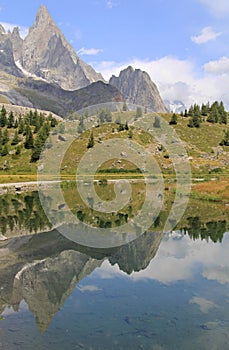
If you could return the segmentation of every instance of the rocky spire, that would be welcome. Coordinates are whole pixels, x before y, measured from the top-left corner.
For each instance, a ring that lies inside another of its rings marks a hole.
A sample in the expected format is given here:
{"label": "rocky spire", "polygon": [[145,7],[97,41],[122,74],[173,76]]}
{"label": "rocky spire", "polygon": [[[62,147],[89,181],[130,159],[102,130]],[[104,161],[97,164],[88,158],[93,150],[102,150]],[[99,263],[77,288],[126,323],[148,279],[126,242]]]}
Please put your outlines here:
{"label": "rocky spire", "polygon": [[13,48],[14,58],[16,62],[21,60],[22,54],[23,44],[23,40],[20,36],[19,29],[18,27],[15,27],[12,32],[9,36],[11,40]]}
{"label": "rocky spire", "polygon": [[143,106],[152,110],[156,112],[166,112],[167,110],[160,96],[159,92],[155,83],[151,79],[149,75],[145,72],[139,69],[134,69],[130,66],[125,69],[121,71],[119,77],[112,76],[109,83],[117,88],[127,100],[127,102]]}
{"label": "rocky spire", "polygon": [[80,60],[72,46],[67,41],[60,29],[57,26],[50,15],[46,7],[43,4],[38,11],[36,19],[23,43],[23,52],[21,62],[24,69],[31,73],[43,78],[52,83],[56,83],[66,90],[75,90],[86,86],[93,82],[103,79],[102,75],[95,72],[93,68]]}

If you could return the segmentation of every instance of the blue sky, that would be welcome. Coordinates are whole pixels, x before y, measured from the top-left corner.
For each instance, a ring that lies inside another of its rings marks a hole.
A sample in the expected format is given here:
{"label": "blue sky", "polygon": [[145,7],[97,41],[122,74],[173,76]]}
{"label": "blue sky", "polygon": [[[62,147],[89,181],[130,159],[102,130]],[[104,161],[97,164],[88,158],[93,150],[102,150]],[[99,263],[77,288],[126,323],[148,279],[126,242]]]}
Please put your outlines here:
{"label": "blue sky", "polygon": [[169,0],[67,0],[63,1],[45,0],[41,1],[37,0],[0,0],[0,22],[21,26],[24,35],[26,30],[34,21],[39,6],[43,3],[48,9],[54,20],[83,60],[93,65],[96,70],[102,72],[106,80],[113,74],[117,75],[119,71],[129,65],[146,70],[157,85],[163,98],[171,100],[177,99],[183,101],[188,105],[194,102],[198,103],[222,99],[229,110],[229,94],[227,86],[229,85],[229,24],[228,20],[229,12],[229,0],[185,0],[181,1]]}

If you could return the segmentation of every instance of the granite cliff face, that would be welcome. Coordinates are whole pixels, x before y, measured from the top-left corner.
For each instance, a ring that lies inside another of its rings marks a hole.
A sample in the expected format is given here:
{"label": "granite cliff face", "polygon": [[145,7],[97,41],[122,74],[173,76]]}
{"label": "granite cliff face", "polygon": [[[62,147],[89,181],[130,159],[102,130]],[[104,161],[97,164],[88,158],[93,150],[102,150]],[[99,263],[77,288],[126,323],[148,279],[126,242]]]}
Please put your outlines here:
{"label": "granite cliff face", "polygon": [[130,65],[129,67],[120,72],[119,78],[113,75],[110,79],[109,83],[117,88],[127,100],[129,103],[138,105],[146,107],[150,109],[155,112],[166,112],[167,110],[161,98],[158,90],[156,85],[152,81],[149,75],[145,72],[138,69],[134,70]]}
{"label": "granite cliff face", "polygon": [[22,77],[23,75],[16,65],[14,60],[14,56],[12,43],[10,39],[10,34],[6,33],[5,30],[1,24],[0,27],[0,70],[1,70],[9,74],[11,74],[17,77]]}
{"label": "granite cliff face", "polygon": [[27,72],[34,74],[39,77],[43,78],[49,82],[56,83],[65,90],[74,90],[79,89],[99,80],[104,80],[101,74],[95,72],[93,68],[82,61],[76,54],[72,46],[68,43],[63,34],[53,21],[45,6],[43,4],[39,10],[35,21],[24,41],[21,49],[14,45],[15,58]]}

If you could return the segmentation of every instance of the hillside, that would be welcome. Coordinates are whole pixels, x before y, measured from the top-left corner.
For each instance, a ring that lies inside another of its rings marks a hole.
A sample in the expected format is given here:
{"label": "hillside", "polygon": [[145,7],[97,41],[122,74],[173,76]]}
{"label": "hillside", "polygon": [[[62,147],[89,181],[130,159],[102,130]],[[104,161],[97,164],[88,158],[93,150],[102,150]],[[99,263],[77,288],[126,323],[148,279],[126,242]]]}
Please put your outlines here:
{"label": "hillside", "polygon": [[[182,116],[178,116],[177,124],[173,126],[184,145],[187,152],[194,177],[197,176],[211,173],[216,175],[228,172],[229,156],[229,146],[219,146],[229,126],[223,124],[213,124],[206,121],[202,121],[200,128],[191,128],[187,127],[189,118]],[[93,133],[94,143],[101,143],[105,140],[113,138],[131,139],[140,144],[156,158],[165,174],[173,174],[173,166],[166,149],[156,142],[151,135],[133,127],[132,124],[136,117],[136,111],[127,111],[125,112],[115,112],[110,115],[110,123],[98,126],[93,128]],[[28,115],[33,115],[39,112],[29,111],[22,116],[25,126],[29,123],[33,136],[34,145],[29,149],[24,146],[26,136],[25,131],[21,132],[17,123],[10,127],[6,124],[1,126],[1,136],[8,132],[8,140],[5,144],[1,143],[0,175],[13,174],[36,174],[37,164],[36,159],[31,162],[31,156],[35,146],[36,139],[39,134],[36,121],[28,122]],[[63,162],[63,175],[74,175],[76,167],[83,154],[86,153],[91,132],[86,131],[73,143]],[[113,168],[117,168],[119,173],[126,173],[130,170],[132,175],[137,172],[136,167],[121,160],[114,166],[113,159],[104,164],[100,171],[111,174],[115,172]],[[60,142],[61,138],[57,131],[52,142]],[[162,114],[163,118],[169,122],[172,116],[171,114]],[[12,145],[16,131],[19,135],[19,141]],[[101,117],[101,111],[98,117],[94,117],[93,123],[97,124]],[[81,124],[85,127],[87,120],[81,118]],[[2,151],[6,143],[8,149],[6,153]],[[15,149],[20,148],[20,152],[18,155]],[[11,115],[8,108],[7,118]],[[148,114],[153,119],[156,117],[152,114]],[[51,118],[48,123],[52,123]]]}

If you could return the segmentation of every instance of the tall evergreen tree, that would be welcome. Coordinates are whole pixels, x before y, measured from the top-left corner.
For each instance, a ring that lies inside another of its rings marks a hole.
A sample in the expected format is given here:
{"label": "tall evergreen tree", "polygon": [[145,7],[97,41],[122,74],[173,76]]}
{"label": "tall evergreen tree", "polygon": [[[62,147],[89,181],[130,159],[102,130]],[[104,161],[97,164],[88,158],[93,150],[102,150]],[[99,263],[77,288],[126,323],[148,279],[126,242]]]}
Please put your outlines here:
{"label": "tall evergreen tree", "polygon": [[92,148],[94,145],[94,139],[93,132],[91,132],[88,143],[87,148]]}
{"label": "tall evergreen tree", "polygon": [[223,140],[220,142],[220,145],[223,146],[229,146],[229,130],[226,130],[224,136]]}
{"label": "tall evergreen tree", "polygon": [[7,155],[8,153],[8,148],[7,144],[5,144],[2,149],[1,152],[1,156],[3,157]]}
{"label": "tall evergreen tree", "polygon": [[3,132],[2,139],[2,144],[5,145],[9,140],[9,133],[7,129],[6,128]]}
{"label": "tall evergreen tree", "polygon": [[223,102],[221,101],[219,105],[218,111],[219,113],[219,122],[225,124],[227,124],[227,112],[225,110]]}
{"label": "tall evergreen tree", "polygon": [[17,145],[20,141],[19,134],[18,136],[18,131],[16,130],[14,134],[13,138],[11,142],[12,145]]}
{"label": "tall evergreen tree", "polygon": [[177,124],[177,120],[178,120],[177,116],[174,112],[169,123],[171,125],[176,125]]}
{"label": "tall evergreen tree", "polygon": [[26,126],[26,131],[24,147],[27,149],[32,149],[34,145],[34,141],[33,136],[31,129],[29,125]]}
{"label": "tall evergreen tree", "polygon": [[7,123],[7,127],[9,128],[13,128],[15,120],[14,122],[14,116],[12,111],[11,111],[8,118]]}
{"label": "tall evergreen tree", "polygon": [[0,126],[2,127],[6,126],[7,122],[7,113],[5,108],[3,104],[0,114]]}

